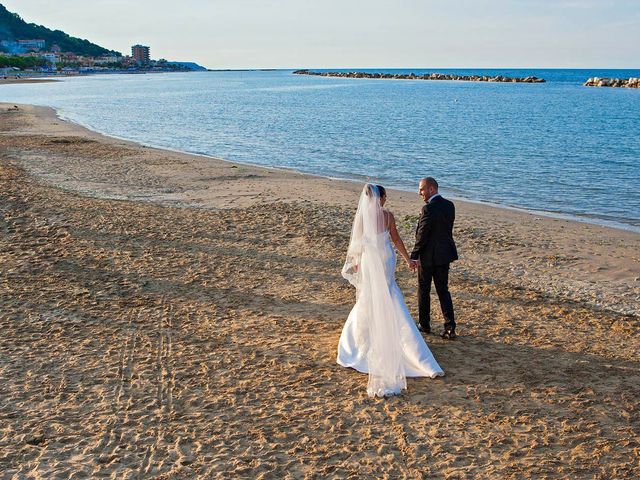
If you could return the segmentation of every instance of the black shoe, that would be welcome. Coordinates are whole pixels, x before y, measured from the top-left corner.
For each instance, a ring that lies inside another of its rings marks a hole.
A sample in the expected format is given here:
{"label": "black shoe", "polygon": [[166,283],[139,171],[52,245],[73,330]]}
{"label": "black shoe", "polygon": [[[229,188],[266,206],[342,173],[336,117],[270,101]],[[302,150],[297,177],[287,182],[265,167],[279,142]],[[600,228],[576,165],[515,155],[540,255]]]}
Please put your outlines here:
{"label": "black shoe", "polygon": [[418,328],[420,332],[427,334],[431,334],[431,329],[429,328],[425,328],[421,325],[418,325]]}
{"label": "black shoe", "polygon": [[457,338],[457,333],[456,335],[455,331],[445,331],[440,335],[442,339],[453,340],[456,338]]}

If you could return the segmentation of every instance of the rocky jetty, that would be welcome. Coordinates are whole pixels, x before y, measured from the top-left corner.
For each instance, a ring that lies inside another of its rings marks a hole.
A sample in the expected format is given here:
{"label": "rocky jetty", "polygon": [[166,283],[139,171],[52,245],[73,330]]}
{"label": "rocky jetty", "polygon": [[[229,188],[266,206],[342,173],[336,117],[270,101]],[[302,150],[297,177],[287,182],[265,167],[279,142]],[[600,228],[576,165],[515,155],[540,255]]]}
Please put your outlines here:
{"label": "rocky jetty", "polygon": [[640,78],[632,77],[628,79],[606,78],[593,77],[588,79],[583,85],[585,86],[602,87],[634,88],[640,88]]}
{"label": "rocky jetty", "polygon": [[518,78],[501,76],[479,76],[477,75],[467,76],[452,74],[434,73],[430,73],[419,75],[413,73],[405,74],[372,73],[364,72],[317,72],[306,70],[298,70],[293,72],[294,74],[331,77],[350,78],[389,79],[416,80],[446,80],[465,81],[488,82],[517,83],[544,83],[546,80],[532,76]]}

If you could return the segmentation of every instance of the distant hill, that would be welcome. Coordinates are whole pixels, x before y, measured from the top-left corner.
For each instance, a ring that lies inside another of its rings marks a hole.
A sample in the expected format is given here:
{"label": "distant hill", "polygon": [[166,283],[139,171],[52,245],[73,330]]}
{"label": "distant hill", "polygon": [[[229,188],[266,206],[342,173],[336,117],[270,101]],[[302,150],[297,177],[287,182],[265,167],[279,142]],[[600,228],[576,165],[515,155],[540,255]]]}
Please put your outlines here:
{"label": "distant hill", "polygon": [[167,64],[170,65],[174,65],[179,67],[182,69],[193,71],[204,71],[208,70],[205,67],[201,66],[196,63],[192,62],[184,62],[172,61],[168,61]]}
{"label": "distant hill", "polygon": [[[80,55],[96,56],[107,55],[120,55],[120,53],[115,51],[104,48],[87,40],[73,37],[62,31],[58,30],[52,30],[43,26],[32,23],[27,23],[18,15],[9,11],[0,3],[0,41],[13,42],[18,40],[39,39],[45,40],[45,49],[49,51],[52,45],[58,45],[63,52],[70,52]],[[4,51],[11,50],[11,47],[5,47]]]}

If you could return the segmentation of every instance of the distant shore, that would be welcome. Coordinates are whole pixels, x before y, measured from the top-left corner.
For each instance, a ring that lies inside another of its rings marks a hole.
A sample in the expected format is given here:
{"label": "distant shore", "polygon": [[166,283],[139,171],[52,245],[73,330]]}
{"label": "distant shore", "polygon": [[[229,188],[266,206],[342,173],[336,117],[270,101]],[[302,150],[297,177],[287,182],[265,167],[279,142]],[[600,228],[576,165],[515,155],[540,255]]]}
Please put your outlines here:
{"label": "distant shore", "polygon": [[26,76],[14,77],[16,76],[8,76],[6,77],[0,76],[0,85],[5,84],[33,83],[41,83],[54,82],[58,80],[51,78],[45,78]]}
{"label": "distant shore", "polygon": [[124,70],[110,70],[106,71],[94,71],[84,72],[60,73],[24,72],[0,75],[0,85],[4,84],[27,83],[38,83],[58,81],[60,79],[72,77],[81,77],[97,75],[135,75],[150,74],[173,73],[187,73],[208,71],[210,70],[187,71],[189,70],[171,71],[152,71],[138,70],[134,71]]}

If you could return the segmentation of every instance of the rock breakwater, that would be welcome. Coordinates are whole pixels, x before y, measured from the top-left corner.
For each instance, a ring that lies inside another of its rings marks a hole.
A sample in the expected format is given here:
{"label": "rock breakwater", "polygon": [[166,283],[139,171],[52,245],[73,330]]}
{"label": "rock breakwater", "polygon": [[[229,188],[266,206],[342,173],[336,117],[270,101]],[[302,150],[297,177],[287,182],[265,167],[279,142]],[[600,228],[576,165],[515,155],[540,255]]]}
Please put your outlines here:
{"label": "rock breakwater", "polygon": [[515,83],[545,83],[545,80],[534,76],[523,77],[487,76],[474,75],[468,76],[454,74],[432,73],[417,75],[413,73],[405,74],[376,73],[362,72],[317,72],[306,70],[295,70],[293,74],[330,77],[349,78],[388,79],[417,80],[442,80],[465,81],[490,82]]}
{"label": "rock breakwater", "polygon": [[602,87],[634,88],[640,88],[640,78],[636,78],[632,77],[628,79],[606,78],[593,77],[588,79],[583,85],[585,86]]}

